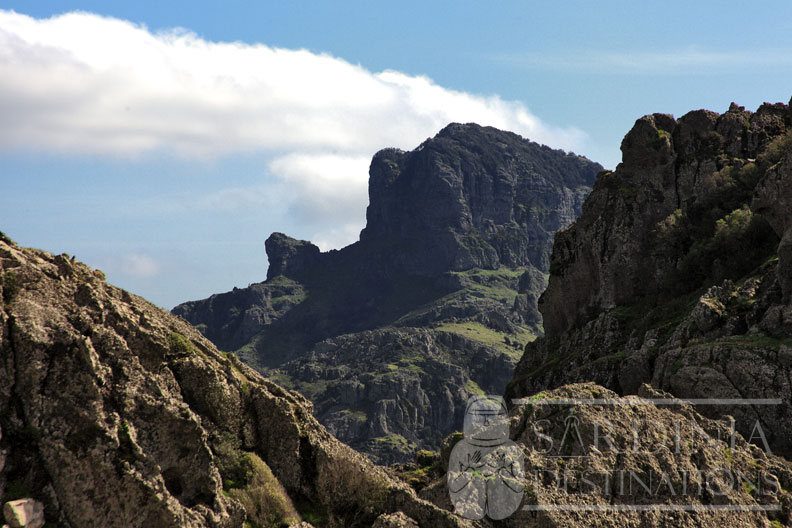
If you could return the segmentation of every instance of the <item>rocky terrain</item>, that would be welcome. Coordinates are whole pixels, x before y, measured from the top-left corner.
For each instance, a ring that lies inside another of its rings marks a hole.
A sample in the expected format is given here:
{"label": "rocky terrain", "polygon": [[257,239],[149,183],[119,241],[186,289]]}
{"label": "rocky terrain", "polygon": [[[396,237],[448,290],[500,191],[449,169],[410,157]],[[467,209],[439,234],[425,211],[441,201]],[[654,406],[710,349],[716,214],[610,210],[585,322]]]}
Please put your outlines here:
{"label": "rocky terrain", "polygon": [[315,402],[317,418],[337,437],[384,463],[407,459],[418,446],[436,448],[461,420],[467,396],[484,391],[502,393],[525,344],[543,331],[536,304],[539,293],[545,288],[553,235],[576,218],[600,166],[579,156],[541,146],[510,133],[476,125],[451,124],[410,153],[388,148],[376,154],[371,162],[367,222],[358,242],[342,249],[323,253],[314,245],[276,232],[265,241],[270,263],[265,282],[178,306],[172,311],[196,326],[222,350],[236,353],[240,359],[281,384],[298,390]]}
{"label": "rocky terrain", "polygon": [[634,394],[644,382],[683,398],[780,398],[781,405],[701,406],[696,410],[714,418],[729,414],[737,420],[737,429],[749,439],[759,422],[774,453],[792,455],[792,249],[792,111],[787,104],[764,104],[754,113],[734,104],[723,115],[700,109],[678,119],[658,113],[640,118],[622,142],[623,161],[614,172],[600,175],[578,221],[557,235],[551,260],[549,286],[539,301],[546,337],[528,345],[506,394],[524,396],[575,381],[594,381],[620,394]]}
{"label": "rocky terrain", "polygon": [[[422,480],[419,496],[408,486],[331,436],[312,416],[308,400],[265,379],[233,357],[219,351],[194,328],[140,298],[106,283],[101,272],[63,255],[21,248],[0,234],[0,481],[0,501],[6,522],[26,528],[55,527],[318,527],[433,528],[437,527],[698,526],[777,527],[790,524],[792,476],[789,463],[746,442],[738,433],[732,442],[728,426],[702,417],[689,405],[642,405],[593,384],[572,385],[535,395],[514,406],[508,415],[510,435],[525,456],[526,487],[521,510],[503,521],[469,521],[453,515],[446,485],[449,454],[462,435],[447,437],[440,455],[423,454],[422,465],[401,475]],[[765,508],[757,511],[570,511],[546,506],[603,507],[655,504]],[[561,438],[573,413],[582,439],[580,444],[558,444],[566,458],[550,457],[546,438]],[[618,406],[554,405],[561,398],[597,398],[620,402]],[[605,475],[626,473],[630,481],[623,490]],[[644,385],[636,392],[644,398],[670,398]],[[610,444],[591,444],[594,428],[607,433]],[[689,423],[676,438],[669,435],[679,421]],[[640,429],[640,445],[636,448],[635,423]],[[725,473],[735,475],[735,482],[722,478]],[[638,482],[655,482],[647,489]]]}
{"label": "rocky terrain", "polygon": [[[792,465],[785,459],[768,453],[747,441],[738,433],[733,434],[728,422],[715,421],[698,414],[690,404],[647,404],[646,400],[673,400],[672,395],[641,385],[634,396],[619,398],[617,394],[593,383],[568,385],[534,395],[513,406],[508,415],[509,436],[520,448],[523,454],[524,490],[521,508],[502,521],[481,520],[478,525],[503,528],[532,527],[576,527],[590,526],[622,528],[655,527],[780,527],[792,524]],[[418,495],[452,510],[448,488],[449,454],[462,438],[460,434],[448,438],[439,456],[424,455],[417,463],[402,468],[401,476],[420,490]],[[580,399],[611,402],[603,405],[571,402]],[[570,420],[574,420],[577,436],[568,435]]]}
{"label": "rocky terrain", "polygon": [[463,527],[468,523],[418,498],[409,488],[333,437],[313,417],[310,401],[265,379],[232,356],[219,351],[193,327],[140,298],[106,283],[101,273],[67,256],[20,248],[0,234],[0,496],[6,521],[14,526],[101,527],[198,527],[331,526],[381,526]]}

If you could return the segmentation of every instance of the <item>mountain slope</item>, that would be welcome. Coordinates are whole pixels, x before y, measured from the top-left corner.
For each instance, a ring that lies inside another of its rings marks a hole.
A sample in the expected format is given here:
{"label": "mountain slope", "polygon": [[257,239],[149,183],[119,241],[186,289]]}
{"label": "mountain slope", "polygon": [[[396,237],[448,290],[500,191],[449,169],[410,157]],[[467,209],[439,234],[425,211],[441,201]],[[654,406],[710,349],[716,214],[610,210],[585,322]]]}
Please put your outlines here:
{"label": "mountain slope", "polygon": [[241,359],[271,377],[308,395],[316,405],[318,419],[340,438],[385,462],[403,458],[418,445],[434,448],[460,417],[466,396],[482,390],[501,393],[524,344],[542,331],[535,301],[545,285],[553,234],[574,220],[600,166],[576,155],[550,149],[506,132],[471,124],[451,124],[410,153],[388,148],[376,154],[371,162],[367,224],[356,244],[322,254],[315,245],[276,233],[266,240],[270,265],[265,282],[178,306],[172,312],[190,321],[223,350],[236,351]]}
{"label": "mountain slope", "polygon": [[545,323],[546,337],[528,346],[506,394],[519,397],[574,381],[594,381],[623,394],[634,393],[643,382],[685,398],[782,398],[781,406],[708,406],[697,410],[712,417],[734,415],[739,430],[748,438],[759,419],[775,452],[792,454],[792,390],[789,358],[792,353],[792,212],[792,111],[787,104],[763,104],[754,114],[734,104],[723,114],[700,110],[676,119],[659,113],[640,118],[622,142],[623,161],[614,172],[600,175],[578,221],[556,237],[549,285],[539,304]]}
{"label": "mountain slope", "polygon": [[423,526],[466,526],[465,522],[422,501],[366,459],[332,437],[312,416],[309,401],[266,380],[231,356],[222,353],[190,325],[138,297],[105,283],[102,274],[67,256],[20,248],[0,233],[0,500],[31,498],[44,504],[44,518],[49,526],[156,527],[234,527],[290,525],[304,519],[322,526],[370,526],[379,515],[401,510]]}

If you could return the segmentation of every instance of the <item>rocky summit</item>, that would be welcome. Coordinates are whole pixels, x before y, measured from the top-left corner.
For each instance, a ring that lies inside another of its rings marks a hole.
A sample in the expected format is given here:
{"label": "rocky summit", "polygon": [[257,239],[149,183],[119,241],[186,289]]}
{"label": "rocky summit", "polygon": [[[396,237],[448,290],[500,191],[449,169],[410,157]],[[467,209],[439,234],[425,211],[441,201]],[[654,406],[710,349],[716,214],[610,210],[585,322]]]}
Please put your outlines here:
{"label": "rocky summit", "polygon": [[0,496],[6,521],[14,527],[90,527],[117,528],[284,526],[393,526],[389,520],[401,519],[416,526],[469,527],[468,522],[417,498],[408,486],[388,476],[382,469],[331,436],[313,417],[311,404],[304,398],[265,379],[232,356],[221,352],[190,325],[140,298],[106,283],[101,272],[65,256],[21,248],[0,234]]}
{"label": "rocky summit", "polygon": [[682,398],[771,399],[774,404],[700,406],[696,410],[713,418],[733,416],[741,433],[758,441],[758,422],[773,452],[792,455],[792,389],[790,385],[792,350],[792,122],[790,105],[765,103],[754,113],[734,104],[723,115],[699,109],[678,119],[657,113],[640,118],[622,142],[623,161],[614,171],[600,175],[578,221],[557,235],[551,260],[549,286],[539,301],[546,333],[544,338],[528,345],[507,392],[511,396],[524,396],[575,381],[594,381],[621,394],[634,394],[644,382]]}
{"label": "rocky summit", "polygon": [[315,245],[274,232],[265,243],[269,264],[267,281],[175,307],[173,312],[195,325],[221,349],[232,352],[267,376],[308,396],[314,402],[317,418],[342,440],[382,462],[403,460],[419,447],[438,448],[441,441],[461,421],[465,402],[469,394],[502,392],[525,345],[543,330],[535,302],[547,283],[553,234],[575,220],[601,166],[580,156],[533,143],[514,134],[472,124],[451,124],[409,153],[390,148],[377,153],[371,162],[367,222],[359,241],[338,251],[320,252]]}

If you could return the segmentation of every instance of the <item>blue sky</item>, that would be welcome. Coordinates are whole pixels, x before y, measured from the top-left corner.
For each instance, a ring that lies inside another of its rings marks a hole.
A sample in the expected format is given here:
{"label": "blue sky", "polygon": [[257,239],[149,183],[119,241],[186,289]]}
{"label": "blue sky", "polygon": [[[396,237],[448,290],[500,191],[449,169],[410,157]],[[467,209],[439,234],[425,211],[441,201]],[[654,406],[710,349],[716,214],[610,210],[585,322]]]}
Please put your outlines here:
{"label": "blue sky", "polygon": [[752,5],[726,1],[677,2],[585,1],[503,1],[486,3],[479,1],[381,3],[357,1],[206,2],[0,1],[0,228],[23,245],[70,254],[106,272],[110,281],[165,307],[264,279],[267,265],[263,242],[272,230],[311,240],[328,250],[354,241],[365,220],[367,163],[377,149],[394,146],[410,150],[450,121],[473,121],[506,128],[543,143],[581,153],[611,168],[620,160],[619,142],[639,116],[656,111],[679,115],[701,107],[723,112],[732,100],[753,110],[765,101],[789,101],[792,91],[792,7],[785,0]]}

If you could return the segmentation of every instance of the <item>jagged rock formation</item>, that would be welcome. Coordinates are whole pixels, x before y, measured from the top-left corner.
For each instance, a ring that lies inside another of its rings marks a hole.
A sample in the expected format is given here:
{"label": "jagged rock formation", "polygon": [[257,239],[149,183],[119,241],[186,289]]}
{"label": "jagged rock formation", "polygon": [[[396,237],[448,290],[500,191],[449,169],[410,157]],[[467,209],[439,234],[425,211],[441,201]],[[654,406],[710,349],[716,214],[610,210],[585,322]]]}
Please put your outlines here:
{"label": "jagged rock formation", "polygon": [[[792,503],[792,467],[787,460],[767,453],[733,432],[727,423],[711,420],[697,413],[690,404],[670,405],[649,403],[644,400],[672,399],[671,395],[644,385],[638,388],[637,395],[623,398],[600,386],[590,383],[569,385],[535,395],[512,407],[509,416],[509,438],[518,444],[524,454],[525,490],[521,508],[505,520],[495,522],[484,519],[481,525],[505,528],[530,526],[553,527],[586,526],[630,528],[635,527],[691,527],[709,526],[750,527],[789,526]],[[415,475],[424,475],[419,495],[451,510],[448,487],[449,453],[462,434],[448,440],[441,457],[410,468],[401,475],[416,482]],[[573,403],[555,404],[560,400],[611,400],[610,404]],[[569,441],[570,416],[574,419],[577,434]]]}
{"label": "jagged rock formation", "polygon": [[792,354],[792,252],[789,247],[792,240],[792,112],[788,105],[764,104],[753,114],[734,104],[722,115],[700,109],[678,119],[658,114],[642,117],[622,142],[623,161],[614,172],[600,175],[578,221],[557,236],[552,258],[549,286],[539,302],[547,337],[528,346],[507,392],[511,396],[526,395],[574,381],[594,381],[623,394],[635,393],[643,382],[685,398],[782,398],[781,406],[709,406],[698,411],[715,417],[731,413],[746,438],[758,418],[775,452],[792,454],[792,391],[790,361]]}
{"label": "jagged rock formation", "polygon": [[102,273],[62,255],[21,248],[0,233],[0,502],[8,503],[6,517],[33,514],[40,502],[47,525],[62,527],[241,527],[246,520],[254,526],[296,525],[302,519],[318,526],[372,526],[379,516],[401,512],[419,527],[462,527],[467,523],[421,500],[358,453],[336,440],[313,418],[309,401],[266,380],[232,356],[221,353],[193,327],[138,297],[105,283]]}
{"label": "jagged rock formation", "polygon": [[550,149],[510,133],[471,124],[452,124],[411,152],[387,149],[377,153],[371,163],[366,227],[358,242],[340,250],[322,253],[312,244],[275,233],[265,242],[270,264],[266,282],[175,307],[174,312],[191,322],[223,350],[236,351],[244,361],[282,383],[304,392],[316,403],[317,418],[335,434],[383,462],[402,459],[418,445],[436,447],[462,411],[467,394],[481,390],[501,392],[524,344],[542,330],[536,306],[538,296],[545,286],[553,234],[576,218],[600,166],[576,155]]}

